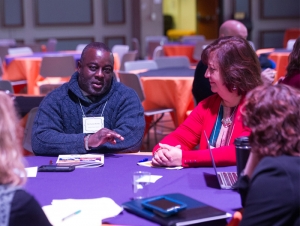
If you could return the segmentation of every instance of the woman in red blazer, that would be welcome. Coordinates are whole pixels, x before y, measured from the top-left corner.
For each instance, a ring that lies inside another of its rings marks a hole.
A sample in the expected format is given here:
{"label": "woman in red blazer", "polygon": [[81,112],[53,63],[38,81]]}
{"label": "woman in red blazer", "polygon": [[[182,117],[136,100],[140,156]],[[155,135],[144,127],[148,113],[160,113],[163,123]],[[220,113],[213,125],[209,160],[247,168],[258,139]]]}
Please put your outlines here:
{"label": "woman in red blazer", "polygon": [[[153,155],[152,164],[159,166],[181,166],[186,167],[211,166],[211,159],[204,134],[204,130],[209,138],[215,160],[217,165],[222,166],[235,165],[236,161],[234,139],[240,136],[248,136],[250,132],[249,128],[244,127],[241,118],[241,108],[245,94],[254,88],[262,84],[260,73],[260,65],[257,56],[247,41],[240,37],[232,37],[222,37],[216,40],[212,43],[203,51],[201,59],[208,67],[205,76],[210,82],[212,92],[217,93],[200,102],[186,120],[173,132],[168,135],[158,144],[153,148]],[[198,150],[194,150],[198,144]]]}

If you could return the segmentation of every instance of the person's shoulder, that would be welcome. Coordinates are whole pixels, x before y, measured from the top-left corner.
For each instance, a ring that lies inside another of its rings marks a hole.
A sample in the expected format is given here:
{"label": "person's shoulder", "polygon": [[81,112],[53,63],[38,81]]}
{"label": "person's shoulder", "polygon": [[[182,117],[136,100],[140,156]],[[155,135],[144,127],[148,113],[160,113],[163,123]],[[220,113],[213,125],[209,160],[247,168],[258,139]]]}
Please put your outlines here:
{"label": "person's shoulder", "polygon": [[16,190],[13,200],[11,204],[11,208],[10,215],[9,225],[28,225],[28,226],[51,225],[41,207],[37,200],[31,195],[24,190]]}
{"label": "person's shoulder", "polygon": [[25,206],[34,199],[34,197],[28,193],[26,191],[22,189],[17,189],[19,190],[16,190],[14,197],[12,201],[12,205],[11,207],[12,211],[15,210],[22,208],[24,206]]}
{"label": "person's shoulder", "polygon": [[275,157],[271,156],[267,156],[262,159],[257,166],[255,170],[254,175],[259,173],[262,172],[268,172],[272,171],[288,173],[294,172],[296,168],[300,169],[300,157],[295,156],[281,155],[282,156],[277,156]]}

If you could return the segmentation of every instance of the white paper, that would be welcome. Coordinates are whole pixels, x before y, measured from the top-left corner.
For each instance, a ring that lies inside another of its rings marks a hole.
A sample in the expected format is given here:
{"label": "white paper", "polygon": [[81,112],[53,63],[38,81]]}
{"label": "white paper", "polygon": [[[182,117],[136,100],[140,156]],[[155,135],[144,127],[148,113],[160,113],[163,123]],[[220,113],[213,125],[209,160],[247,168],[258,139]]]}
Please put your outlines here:
{"label": "white paper", "polygon": [[[38,167],[29,167],[25,168],[25,169],[27,177],[36,177],[37,173],[37,171]],[[24,177],[22,174],[21,177]]]}
{"label": "white paper", "polygon": [[140,182],[144,182],[148,183],[146,182],[154,183],[163,176],[157,175],[153,175],[147,176],[147,175],[140,178],[137,180],[135,181]]}
{"label": "white paper", "polygon": [[[53,226],[68,225],[76,226],[82,225],[97,226],[101,225],[103,219],[116,216],[123,211],[123,208],[116,204],[112,199],[104,197],[105,198],[89,199],[75,199],[53,200],[52,205],[44,206],[43,209],[50,222]],[[80,213],[71,216],[63,221],[62,219],[78,211],[80,210]]]}

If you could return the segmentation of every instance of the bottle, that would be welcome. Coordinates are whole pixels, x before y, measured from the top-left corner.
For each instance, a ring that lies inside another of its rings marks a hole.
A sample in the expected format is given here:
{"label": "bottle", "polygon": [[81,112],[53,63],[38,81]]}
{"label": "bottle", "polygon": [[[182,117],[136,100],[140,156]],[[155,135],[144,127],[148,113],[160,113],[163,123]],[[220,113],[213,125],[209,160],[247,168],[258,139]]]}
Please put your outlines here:
{"label": "bottle", "polygon": [[237,169],[237,173],[239,177],[240,175],[240,174],[244,169],[246,165],[251,149],[251,147],[249,143],[249,137],[245,136],[241,137],[236,138],[234,142],[236,150],[236,155]]}

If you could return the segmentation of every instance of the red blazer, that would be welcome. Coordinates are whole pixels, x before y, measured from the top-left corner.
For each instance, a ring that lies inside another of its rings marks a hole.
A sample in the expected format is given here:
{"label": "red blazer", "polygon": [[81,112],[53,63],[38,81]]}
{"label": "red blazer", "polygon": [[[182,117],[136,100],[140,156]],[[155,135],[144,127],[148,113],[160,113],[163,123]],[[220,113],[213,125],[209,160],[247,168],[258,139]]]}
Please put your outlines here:
{"label": "red blazer", "polygon": [[[212,160],[207,146],[207,142],[204,134],[204,130],[209,138],[215,125],[217,119],[219,108],[222,100],[219,95],[215,94],[200,102],[184,122],[174,131],[161,140],[160,143],[166,144],[174,146],[181,145],[182,153],[182,167],[212,166]],[[250,129],[243,126],[240,109],[244,98],[243,98],[238,106],[233,123],[233,129],[231,138],[228,146],[224,146],[212,149],[215,161],[218,166],[227,166],[236,164],[236,158],[234,142],[235,138],[242,136],[250,136]],[[156,145],[151,152],[155,153],[160,146]],[[199,150],[192,150],[192,149],[199,144]]]}

